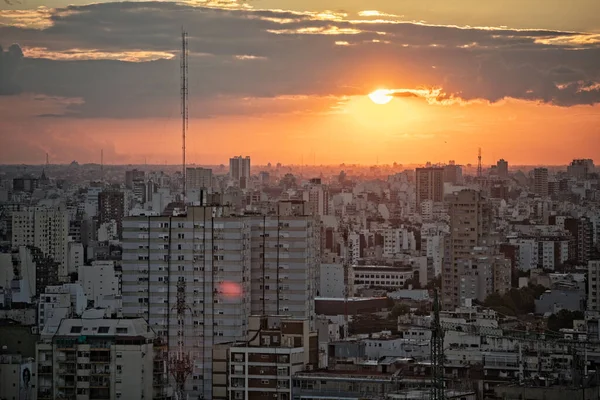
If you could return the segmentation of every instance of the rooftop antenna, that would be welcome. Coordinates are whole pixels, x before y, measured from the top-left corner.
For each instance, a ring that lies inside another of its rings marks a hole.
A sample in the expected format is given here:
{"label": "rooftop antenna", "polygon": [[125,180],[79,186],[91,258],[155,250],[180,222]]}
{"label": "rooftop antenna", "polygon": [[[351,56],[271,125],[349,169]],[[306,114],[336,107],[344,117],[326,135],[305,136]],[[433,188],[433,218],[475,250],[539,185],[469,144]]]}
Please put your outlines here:
{"label": "rooftop antenna", "polygon": [[481,177],[482,175],[482,154],[481,147],[479,147],[478,152],[478,162],[477,173],[477,177]]}
{"label": "rooftop antenna", "polygon": [[188,128],[188,33],[182,28],[181,36],[182,40],[181,67],[181,104],[182,126],[182,167],[183,189],[182,193],[184,203],[186,198],[186,136]]}
{"label": "rooftop antenna", "polygon": [[101,158],[100,162],[101,160],[100,167],[101,177],[101,181],[104,181],[103,168],[103,149],[101,149],[101,157],[99,158]]}
{"label": "rooftop antenna", "polygon": [[49,155],[47,151],[46,153],[46,167],[50,166],[49,165]]}

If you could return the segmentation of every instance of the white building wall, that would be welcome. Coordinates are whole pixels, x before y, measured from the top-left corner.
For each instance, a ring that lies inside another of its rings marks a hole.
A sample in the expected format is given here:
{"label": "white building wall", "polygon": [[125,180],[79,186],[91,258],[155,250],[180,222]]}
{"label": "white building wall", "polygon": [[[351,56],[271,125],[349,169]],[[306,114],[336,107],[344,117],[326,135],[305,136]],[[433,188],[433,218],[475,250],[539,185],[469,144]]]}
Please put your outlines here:
{"label": "white building wall", "polygon": [[84,265],[84,251],[83,244],[75,242],[68,242],[68,272],[69,274],[73,273],[78,272],[80,267]]}
{"label": "white building wall", "polygon": [[321,297],[336,298],[343,298],[345,289],[344,272],[344,266],[341,264],[321,264],[320,269],[321,269],[320,276],[320,285],[319,296]]}
{"label": "white building wall", "polygon": [[95,308],[102,303],[105,296],[116,296],[120,294],[119,287],[119,278],[114,267],[114,261],[94,261],[91,266],[84,266],[80,267],[78,276],[80,284],[82,285],[84,292],[89,300],[93,300]]}

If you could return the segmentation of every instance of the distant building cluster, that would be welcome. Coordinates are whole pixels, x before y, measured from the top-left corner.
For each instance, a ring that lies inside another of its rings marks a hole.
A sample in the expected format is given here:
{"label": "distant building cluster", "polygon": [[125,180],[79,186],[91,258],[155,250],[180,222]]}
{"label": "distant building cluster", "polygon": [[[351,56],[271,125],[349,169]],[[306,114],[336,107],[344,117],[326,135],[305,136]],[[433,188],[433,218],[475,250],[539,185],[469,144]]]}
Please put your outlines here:
{"label": "distant building cluster", "polygon": [[[600,352],[600,176],[592,160],[575,160],[566,167],[513,168],[504,158],[486,169],[448,163],[407,169],[400,165],[367,167],[344,165],[336,167],[252,165],[249,156],[234,156],[227,165],[185,167],[68,165],[2,166],[0,173],[0,399],[313,399],[428,399],[436,388],[448,399],[528,399],[599,398]],[[431,358],[439,344],[444,357]]]}

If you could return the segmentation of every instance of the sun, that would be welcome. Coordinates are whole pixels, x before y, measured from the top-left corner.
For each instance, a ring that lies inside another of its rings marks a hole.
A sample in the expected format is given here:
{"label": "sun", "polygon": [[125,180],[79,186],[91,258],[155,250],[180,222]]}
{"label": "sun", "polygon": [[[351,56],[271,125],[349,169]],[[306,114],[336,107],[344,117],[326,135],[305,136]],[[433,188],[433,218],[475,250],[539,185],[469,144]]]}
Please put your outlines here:
{"label": "sun", "polygon": [[386,89],[378,89],[368,95],[371,100],[375,103],[381,105],[387,104],[388,103],[393,99],[392,95],[393,91]]}

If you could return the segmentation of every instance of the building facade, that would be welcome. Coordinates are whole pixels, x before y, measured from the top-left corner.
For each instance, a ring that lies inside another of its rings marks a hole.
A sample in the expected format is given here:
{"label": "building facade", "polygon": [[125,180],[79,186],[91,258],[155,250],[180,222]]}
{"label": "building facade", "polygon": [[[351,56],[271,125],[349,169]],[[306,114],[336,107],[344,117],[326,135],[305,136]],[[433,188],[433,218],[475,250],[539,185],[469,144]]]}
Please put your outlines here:
{"label": "building facade", "polygon": [[416,168],[416,203],[418,208],[422,202],[426,200],[431,200],[435,202],[442,202],[444,195],[444,168],[430,167],[426,168]]}
{"label": "building facade", "polygon": [[533,171],[533,185],[534,193],[542,197],[548,197],[548,168],[535,168]]}
{"label": "building facade", "polygon": [[93,399],[171,399],[172,391],[166,384],[166,367],[163,354],[165,348],[156,340],[156,336],[143,319],[65,319],[55,331],[42,331],[40,340],[36,347],[37,361],[35,379],[38,400],[62,398]]}
{"label": "building facade", "polygon": [[245,157],[238,156],[230,158],[229,165],[230,177],[238,182],[244,179],[247,184],[250,179],[250,172],[251,162],[249,156]]}
{"label": "building facade", "polygon": [[198,167],[194,168],[189,166],[186,170],[186,190],[212,189],[212,170],[207,168]]}
{"label": "building facade", "polygon": [[[251,230],[248,218],[230,216],[228,208],[219,206],[188,207],[187,212],[178,216],[129,217],[124,220],[122,293],[123,299],[123,316],[128,317],[144,317],[156,333],[167,342],[171,356],[181,347],[193,360],[193,369],[184,390],[191,396],[203,396],[207,399],[212,398],[211,391],[212,346],[218,343],[235,341],[246,337],[248,317],[251,303],[250,292]],[[178,290],[185,294],[186,313],[180,321],[175,312]]]}
{"label": "building facade", "polygon": [[68,280],[68,266],[69,216],[67,210],[62,207],[51,208],[41,207],[28,207],[26,209],[14,212],[12,218],[12,247],[17,248],[20,246],[34,246],[41,250],[45,256],[49,256],[54,260],[59,263],[58,275],[60,280]]}
{"label": "building facade", "polygon": [[489,234],[491,229],[492,219],[491,205],[488,200],[483,197],[480,192],[473,190],[462,190],[454,195],[451,200],[449,209],[450,219],[450,235],[446,237],[444,248],[445,253],[442,277],[442,304],[445,309],[454,309],[460,305],[460,284],[461,274],[459,266],[462,260],[470,259],[474,248],[489,245]]}
{"label": "building facade", "polygon": [[112,190],[100,192],[98,200],[99,204],[99,216],[98,221],[100,225],[114,221],[116,222],[118,238],[122,236],[122,222],[125,215],[125,196],[123,192],[114,189]]}

